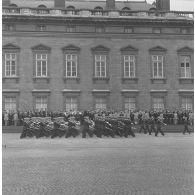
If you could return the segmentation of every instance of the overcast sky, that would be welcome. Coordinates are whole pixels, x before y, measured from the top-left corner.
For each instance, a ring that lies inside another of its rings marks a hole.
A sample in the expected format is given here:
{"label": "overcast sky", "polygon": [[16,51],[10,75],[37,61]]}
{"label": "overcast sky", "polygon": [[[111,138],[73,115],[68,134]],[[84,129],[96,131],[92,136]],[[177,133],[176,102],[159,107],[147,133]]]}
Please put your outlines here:
{"label": "overcast sky", "polygon": [[[171,10],[187,11],[193,11],[194,9],[194,0],[170,0],[171,4]],[[151,3],[155,0],[147,0],[148,3]]]}

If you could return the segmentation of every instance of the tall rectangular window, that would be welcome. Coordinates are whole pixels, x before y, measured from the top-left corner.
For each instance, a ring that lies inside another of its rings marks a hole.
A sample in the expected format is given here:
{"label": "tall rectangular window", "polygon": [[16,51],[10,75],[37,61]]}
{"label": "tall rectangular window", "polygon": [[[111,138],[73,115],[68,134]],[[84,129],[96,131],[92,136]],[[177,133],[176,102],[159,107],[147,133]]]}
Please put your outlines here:
{"label": "tall rectangular window", "polygon": [[47,96],[38,96],[37,98],[36,96],[35,103],[35,109],[39,111],[44,110],[42,111],[46,111],[48,107],[48,101]]}
{"label": "tall rectangular window", "polygon": [[78,109],[78,101],[76,97],[69,97],[65,99],[65,110],[69,112],[70,111],[77,111]]}
{"label": "tall rectangular window", "polygon": [[67,54],[65,60],[66,58],[66,64],[65,62],[66,68],[66,77],[77,77],[77,55],[73,54],[75,55],[71,54]]}
{"label": "tall rectangular window", "polygon": [[193,108],[192,98],[190,97],[182,97],[181,102],[181,108],[185,110],[192,110]]}
{"label": "tall rectangular window", "polygon": [[36,76],[39,77],[46,77],[47,75],[47,68],[48,58],[47,54],[36,54]]}
{"label": "tall rectangular window", "polygon": [[95,76],[98,77],[106,77],[106,55],[95,55]]}
{"label": "tall rectangular window", "polygon": [[133,77],[131,78],[135,77],[135,56],[131,55],[125,55],[124,58],[124,77],[131,77],[129,78]]}
{"label": "tall rectangular window", "polygon": [[153,109],[156,110],[164,110],[164,106],[165,108],[164,103],[164,98],[153,98]]}
{"label": "tall rectangular window", "polygon": [[15,112],[16,110],[16,97],[5,97],[4,102],[5,100],[5,110],[7,110],[9,112]]}
{"label": "tall rectangular window", "polygon": [[95,109],[98,110],[105,110],[107,108],[106,99],[107,98],[101,97],[96,97],[95,102]]}
{"label": "tall rectangular window", "polygon": [[17,60],[16,56],[16,53],[5,53],[5,76],[11,77],[16,76],[16,58]]}
{"label": "tall rectangular window", "polygon": [[129,97],[124,99],[125,102],[124,103],[125,111],[131,111],[129,110],[133,111],[136,110],[136,98],[133,97]]}
{"label": "tall rectangular window", "polygon": [[191,69],[190,60],[190,56],[181,56],[180,69],[182,79],[183,78],[191,78]]}
{"label": "tall rectangular window", "polygon": [[164,75],[163,70],[163,56],[159,55],[153,55],[152,58],[153,75],[153,78],[163,78]]}

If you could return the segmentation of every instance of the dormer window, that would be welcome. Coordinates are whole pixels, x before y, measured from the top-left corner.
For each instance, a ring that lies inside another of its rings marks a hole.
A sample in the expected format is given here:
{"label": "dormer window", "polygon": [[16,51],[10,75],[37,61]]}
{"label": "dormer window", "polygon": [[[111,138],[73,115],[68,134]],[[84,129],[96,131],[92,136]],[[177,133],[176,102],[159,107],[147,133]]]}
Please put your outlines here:
{"label": "dormer window", "polygon": [[94,13],[93,11],[94,15],[103,15],[103,11],[102,13],[103,8],[99,6],[98,6],[94,8]]}

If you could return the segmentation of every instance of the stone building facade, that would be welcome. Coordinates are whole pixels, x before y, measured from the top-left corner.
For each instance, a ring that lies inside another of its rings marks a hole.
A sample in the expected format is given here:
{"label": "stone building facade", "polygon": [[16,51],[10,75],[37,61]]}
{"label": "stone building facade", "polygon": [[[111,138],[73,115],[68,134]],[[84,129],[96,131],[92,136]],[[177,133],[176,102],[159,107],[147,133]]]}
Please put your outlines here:
{"label": "stone building facade", "polygon": [[64,1],[60,0],[53,1],[49,0],[40,1],[7,0],[3,2],[3,60],[2,64],[3,88],[3,110],[35,110],[46,109],[50,111],[62,110],[111,109],[117,110],[150,109],[193,109],[193,103],[194,53],[193,46],[193,12],[176,12],[168,10],[170,5],[157,9],[145,1],[141,2],[120,2],[112,0],[103,1],[69,0]]}

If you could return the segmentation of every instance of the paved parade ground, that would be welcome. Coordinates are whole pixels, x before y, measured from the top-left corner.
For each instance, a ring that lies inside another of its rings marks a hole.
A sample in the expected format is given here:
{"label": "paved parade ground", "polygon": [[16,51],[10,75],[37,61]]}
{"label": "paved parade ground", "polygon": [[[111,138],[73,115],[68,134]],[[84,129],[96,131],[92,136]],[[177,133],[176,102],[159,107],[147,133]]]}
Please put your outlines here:
{"label": "paved parade ground", "polygon": [[19,138],[20,134],[3,134],[3,150],[2,148],[3,158],[2,162],[3,170],[3,195],[193,195],[193,165],[194,167],[193,158],[193,146],[194,134],[189,134],[184,135],[177,133],[167,133],[164,138],[160,135],[157,137],[141,134],[136,134],[136,138],[89,138],[85,139],[77,138],[58,138],[54,139],[46,138],[37,139],[33,138],[20,140]]}

